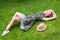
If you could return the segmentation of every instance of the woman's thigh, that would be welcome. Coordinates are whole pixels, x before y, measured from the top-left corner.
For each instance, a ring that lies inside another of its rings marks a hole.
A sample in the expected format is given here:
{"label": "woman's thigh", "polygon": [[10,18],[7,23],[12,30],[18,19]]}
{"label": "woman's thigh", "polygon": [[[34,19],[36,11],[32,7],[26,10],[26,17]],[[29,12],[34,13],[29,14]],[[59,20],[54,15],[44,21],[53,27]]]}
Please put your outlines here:
{"label": "woman's thigh", "polygon": [[20,22],[20,18],[19,17],[15,17],[14,19],[15,21]]}

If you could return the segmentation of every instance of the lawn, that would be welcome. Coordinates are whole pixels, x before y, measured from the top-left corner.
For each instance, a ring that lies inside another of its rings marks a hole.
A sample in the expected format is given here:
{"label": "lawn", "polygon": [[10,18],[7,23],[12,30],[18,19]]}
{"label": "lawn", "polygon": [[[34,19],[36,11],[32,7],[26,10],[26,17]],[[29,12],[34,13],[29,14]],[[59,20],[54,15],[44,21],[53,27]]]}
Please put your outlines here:
{"label": "lawn", "polygon": [[[0,40],[60,40],[60,0],[0,0],[0,36],[2,33],[5,29],[7,25],[8,24],[15,13],[16,11],[17,13],[17,11],[22,13],[26,15],[32,14],[33,12],[33,14],[37,12],[41,12],[48,9],[51,9],[55,11],[57,15],[57,19],[50,21],[36,21],[34,25],[33,24],[32,28],[25,32],[20,29],[20,25],[16,22],[12,28],[10,29],[10,33],[9,33],[5,36],[2,37],[1,35],[0,38]],[[42,23],[42,22],[46,24],[48,26],[47,30],[46,30],[43,32],[39,32],[36,30],[36,26],[40,23]]]}

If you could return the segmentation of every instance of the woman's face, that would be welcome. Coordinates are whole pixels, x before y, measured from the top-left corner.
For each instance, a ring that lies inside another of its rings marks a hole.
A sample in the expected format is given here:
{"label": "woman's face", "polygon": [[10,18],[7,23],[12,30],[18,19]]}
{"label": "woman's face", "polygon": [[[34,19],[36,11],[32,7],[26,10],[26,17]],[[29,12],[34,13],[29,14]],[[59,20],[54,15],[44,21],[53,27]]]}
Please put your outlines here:
{"label": "woman's face", "polygon": [[45,16],[50,16],[51,15],[51,11],[48,10],[45,12]]}

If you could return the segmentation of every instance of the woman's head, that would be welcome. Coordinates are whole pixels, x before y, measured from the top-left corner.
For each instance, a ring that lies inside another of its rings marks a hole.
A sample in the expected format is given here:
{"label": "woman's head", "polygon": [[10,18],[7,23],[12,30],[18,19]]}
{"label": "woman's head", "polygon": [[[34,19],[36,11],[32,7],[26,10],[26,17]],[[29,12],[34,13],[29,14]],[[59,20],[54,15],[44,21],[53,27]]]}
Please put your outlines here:
{"label": "woman's head", "polygon": [[52,14],[50,10],[47,10],[42,13],[44,13],[46,17],[51,15]]}

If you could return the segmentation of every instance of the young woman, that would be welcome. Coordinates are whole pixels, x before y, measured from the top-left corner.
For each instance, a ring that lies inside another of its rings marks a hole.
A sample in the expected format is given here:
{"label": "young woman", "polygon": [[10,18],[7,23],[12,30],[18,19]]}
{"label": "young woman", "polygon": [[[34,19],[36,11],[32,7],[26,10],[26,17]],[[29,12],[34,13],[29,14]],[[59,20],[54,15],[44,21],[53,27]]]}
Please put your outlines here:
{"label": "young woman", "polygon": [[20,28],[25,31],[29,29],[33,24],[36,20],[42,20],[46,21],[51,20],[57,18],[57,17],[54,11],[50,9],[51,10],[47,10],[42,12],[38,12],[34,14],[26,16],[24,14],[17,12],[15,14],[10,22],[7,26],[6,29],[2,34],[2,36],[3,36],[8,33],[9,33],[9,30],[13,25],[15,21],[20,22]]}

